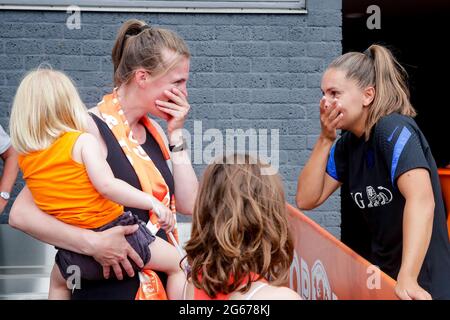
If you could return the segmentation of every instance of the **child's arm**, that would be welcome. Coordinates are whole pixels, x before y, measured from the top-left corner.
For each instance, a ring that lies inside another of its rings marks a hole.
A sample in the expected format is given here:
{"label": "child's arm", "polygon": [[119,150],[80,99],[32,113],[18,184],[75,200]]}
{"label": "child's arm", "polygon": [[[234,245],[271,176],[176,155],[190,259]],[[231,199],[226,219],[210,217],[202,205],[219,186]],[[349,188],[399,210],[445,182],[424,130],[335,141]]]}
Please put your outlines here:
{"label": "child's arm", "polygon": [[151,195],[150,195],[135,188],[122,180],[115,178],[109,165],[100,151],[98,142],[94,136],[85,132],[78,139],[77,144],[80,143],[81,159],[86,168],[89,177],[96,190],[103,196],[110,200],[125,206],[149,210],[154,209],[154,206],[158,206],[159,201]]}

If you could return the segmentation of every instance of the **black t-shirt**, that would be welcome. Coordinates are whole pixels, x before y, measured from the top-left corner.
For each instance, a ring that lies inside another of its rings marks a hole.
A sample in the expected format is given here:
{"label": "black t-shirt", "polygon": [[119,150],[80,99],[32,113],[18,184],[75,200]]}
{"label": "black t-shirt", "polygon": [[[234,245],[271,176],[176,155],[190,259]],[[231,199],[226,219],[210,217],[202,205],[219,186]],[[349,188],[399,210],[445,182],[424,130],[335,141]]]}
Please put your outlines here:
{"label": "black t-shirt", "polygon": [[[368,224],[371,235],[371,261],[396,280],[401,265],[402,251],[402,227],[405,199],[398,189],[397,178],[407,171],[417,168],[424,168],[429,171],[434,194],[435,206],[432,237],[418,280],[420,285],[431,294],[434,299],[450,299],[450,245],[447,231],[446,216],[436,165],[427,141],[415,122],[412,118],[395,113],[380,119],[372,130],[369,140],[365,142],[365,136],[358,137],[350,132],[344,133],[332,147],[327,166],[327,172],[330,176],[346,185],[351,196],[358,209],[358,213],[364,217]],[[419,193],[421,186],[417,186]]]}

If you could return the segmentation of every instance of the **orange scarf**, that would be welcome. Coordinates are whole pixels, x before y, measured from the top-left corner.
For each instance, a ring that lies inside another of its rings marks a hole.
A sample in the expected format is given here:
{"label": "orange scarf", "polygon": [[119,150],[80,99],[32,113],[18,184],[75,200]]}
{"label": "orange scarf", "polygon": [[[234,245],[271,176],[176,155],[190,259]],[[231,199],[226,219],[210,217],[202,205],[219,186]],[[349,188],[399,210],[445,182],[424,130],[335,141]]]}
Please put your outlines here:
{"label": "orange scarf", "polygon": [[[118,100],[115,88],[113,93],[104,96],[102,101],[98,104],[98,108],[103,119],[113,133],[115,137],[136,173],[140,182],[143,191],[152,195],[172,210],[176,222],[176,217],[175,200],[174,196],[170,197],[170,193],[169,188],[160,172],[153,162],[135,138]],[[143,124],[154,138],[160,147],[165,160],[171,159],[169,153],[161,136],[148,117],[144,116],[139,120]],[[147,226],[154,235],[160,230],[157,215],[149,211],[150,222]],[[179,242],[176,224],[172,232],[177,242]]]}

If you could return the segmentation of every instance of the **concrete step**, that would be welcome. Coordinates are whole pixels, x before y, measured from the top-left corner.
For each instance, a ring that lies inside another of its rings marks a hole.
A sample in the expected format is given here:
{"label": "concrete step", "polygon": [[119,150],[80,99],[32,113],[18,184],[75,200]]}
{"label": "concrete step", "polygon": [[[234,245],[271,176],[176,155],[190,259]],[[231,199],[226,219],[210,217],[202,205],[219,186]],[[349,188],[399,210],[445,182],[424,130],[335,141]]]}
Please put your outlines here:
{"label": "concrete step", "polygon": [[14,229],[7,225],[0,225],[0,300],[20,300],[47,299],[50,279],[50,273],[53,266],[54,258],[56,251],[52,246],[43,243],[31,237],[20,231]]}

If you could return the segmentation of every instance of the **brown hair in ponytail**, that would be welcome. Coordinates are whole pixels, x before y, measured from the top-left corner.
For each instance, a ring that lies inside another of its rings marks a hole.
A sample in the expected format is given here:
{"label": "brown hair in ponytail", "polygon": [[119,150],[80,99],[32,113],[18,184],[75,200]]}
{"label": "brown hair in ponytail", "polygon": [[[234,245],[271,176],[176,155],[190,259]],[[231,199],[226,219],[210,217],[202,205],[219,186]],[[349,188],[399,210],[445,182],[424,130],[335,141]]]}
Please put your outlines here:
{"label": "brown hair in ponytail", "polygon": [[163,60],[163,51],[168,50],[173,52],[180,56],[190,58],[190,52],[185,42],[174,32],[166,29],[151,27],[144,22],[136,19],[132,19],[125,22],[119,30],[112,52],[112,60],[114,67],[114,82],[116,86],[127,83],[137,68],[143,68],[155,74],[159,74],[169,70],[178,60],[168,62]]}
{"label": "brown hair in ponytail", "polygon": [[378,121],[381,117],[397,112],[404,115],[412,117],[416,116],[416,112],[410,102],[410,95],[407,83],[407,74],[405,70],[394,57],[390,50],[380,45],[371,45],[364,53],[354,52],[347,53],[337,58],[329,65],[329,69],[334,68],[345,71],[347,78],[355,80],[361,88],[374,87],[376,93],[373,101],[369,108],[365,129],[365,138],[368,139],[372,128]]}

